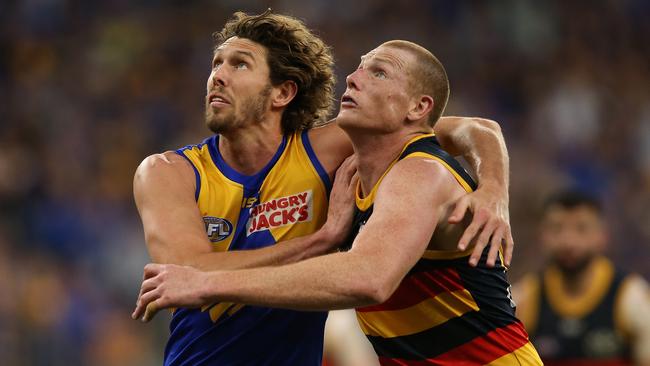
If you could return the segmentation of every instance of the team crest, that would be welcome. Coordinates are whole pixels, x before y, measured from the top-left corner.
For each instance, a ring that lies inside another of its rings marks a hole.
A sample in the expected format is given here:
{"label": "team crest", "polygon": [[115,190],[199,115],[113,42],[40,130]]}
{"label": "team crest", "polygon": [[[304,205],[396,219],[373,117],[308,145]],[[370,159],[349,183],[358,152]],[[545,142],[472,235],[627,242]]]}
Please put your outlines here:
{"label": "team crest", "polygon": [[232,232],[233,226],[228,220],[221,218],[207,216],[202,218],[203,219],[208,237],[211,242],[218,242],[223,240],[227,238]]}

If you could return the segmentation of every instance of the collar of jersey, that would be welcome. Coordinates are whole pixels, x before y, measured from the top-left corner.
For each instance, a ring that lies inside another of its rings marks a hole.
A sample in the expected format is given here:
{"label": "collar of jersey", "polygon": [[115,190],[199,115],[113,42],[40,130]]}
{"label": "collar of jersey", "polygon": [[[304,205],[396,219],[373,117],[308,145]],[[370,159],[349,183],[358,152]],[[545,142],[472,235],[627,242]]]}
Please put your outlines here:
{"label": "collar of jersey", "polygon": [[260,186],[269,172],[276,163],[286,148],[287,142],[287,137],[284,135],[280,145],[271,160],[258,172],[252,175],[245,175],[235,170],[226,163],[221,154],[218,147],[219,135],[216,135],[211,138],[208,144],[209,151],[214,164],[227,178],[237,183],[241,184],[245,187],[251,189],[255,189]]}
{"label": "collar of jersey", "polygon": [[549,303],[556,313],[564,317],[572,317],[581,318],[585,316],[594,309],[598,305],[605,295],[613,279],[614,271],[612,264],[608,260],[603,257],[597,257],[593,263],[594,276],[588,288],[579,297],[568,297],[563,290],[563,280],[561,272],[555,267],[550,267],[544,272],[545,280],[545,289]]}
{"label": "collar of jersey", "polygon": [[397,156],[391,163],[373,187],[370,192],[366,197],[362,197],[362,193],[360,184],[360,180],[357,182],[355,198],[357,208],[362,211],[365,211],[373,205],[376,192],[380,184],[386,175],[397,162],[400,158],[409,145],[421,139],[433,136],[436,134],[431,133],[427,134],[419,135],[411,139],[405,144],[400,152]]}

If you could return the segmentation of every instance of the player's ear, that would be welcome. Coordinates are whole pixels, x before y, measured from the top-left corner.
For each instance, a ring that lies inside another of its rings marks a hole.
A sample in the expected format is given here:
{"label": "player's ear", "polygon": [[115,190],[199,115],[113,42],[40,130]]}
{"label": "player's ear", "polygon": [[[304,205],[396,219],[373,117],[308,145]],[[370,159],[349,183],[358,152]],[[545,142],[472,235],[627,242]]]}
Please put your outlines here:
{"label": "player's ear", "polygon": [[432,97],[428,95],[421,95],[418,97],[414,98],[411,104],[406,118],[410,121],[418,121],[426,117],[432,110],[434,105],[434,101]]}
{"label": "player's ear", "polygon": [[297,85],[293,80],[288,80],[283,82],[277,86],[273,87],[272,96],[272,106],[278,108],[286,107],[293,99],[297,93],[298,89]]}

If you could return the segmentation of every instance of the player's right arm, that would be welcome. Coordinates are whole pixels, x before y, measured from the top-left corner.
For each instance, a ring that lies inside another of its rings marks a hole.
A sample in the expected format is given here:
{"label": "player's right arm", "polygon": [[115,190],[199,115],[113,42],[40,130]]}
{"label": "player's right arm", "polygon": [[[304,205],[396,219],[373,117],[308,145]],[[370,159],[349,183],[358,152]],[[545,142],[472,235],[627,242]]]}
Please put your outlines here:
{"label": "player's right arm", "polygon": [[325,225],[314,234],[284,242],[261,249],[240,251],[214,252],[205,232],[204,225],[195,198],[195,174],[191,166],[184,158],[173,152],[151,155],[142,162],[135,173],[134,182],[134,197],[143,225],[147,249],[154,262],[188,265],[204,270],[238,269],[290,263],[325,253],[341,244],[347,234],[345,222],[351,221],[353,209],[353,191],[350,184],[352,177],[349,169],[347,175],[335,181],[330,200],[337,212],[332,213],[328,212],[328,219],[333,225]]}

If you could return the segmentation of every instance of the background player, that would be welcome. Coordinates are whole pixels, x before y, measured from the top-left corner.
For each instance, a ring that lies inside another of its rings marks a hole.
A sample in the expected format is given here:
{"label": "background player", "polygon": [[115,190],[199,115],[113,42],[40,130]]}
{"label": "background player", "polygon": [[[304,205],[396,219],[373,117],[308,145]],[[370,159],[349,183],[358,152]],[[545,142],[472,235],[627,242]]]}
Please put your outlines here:
{"label": "background player", "polygon": [[548,257],[548,264],[540,274],[529,274],[516,284],[513,292],[517,305],[517,313],[524,323],[545,364],[550,365],[621,365],[632,364],[633,359],[637,365],[650,365],[650,299],[647,283],[638,275],[628,274],[614,265],[602,255],[609,241],[609,234],[601,206],[597,199],[580,190],[565,190],[552,195],[544,206],[540,229],[540,239]]}

